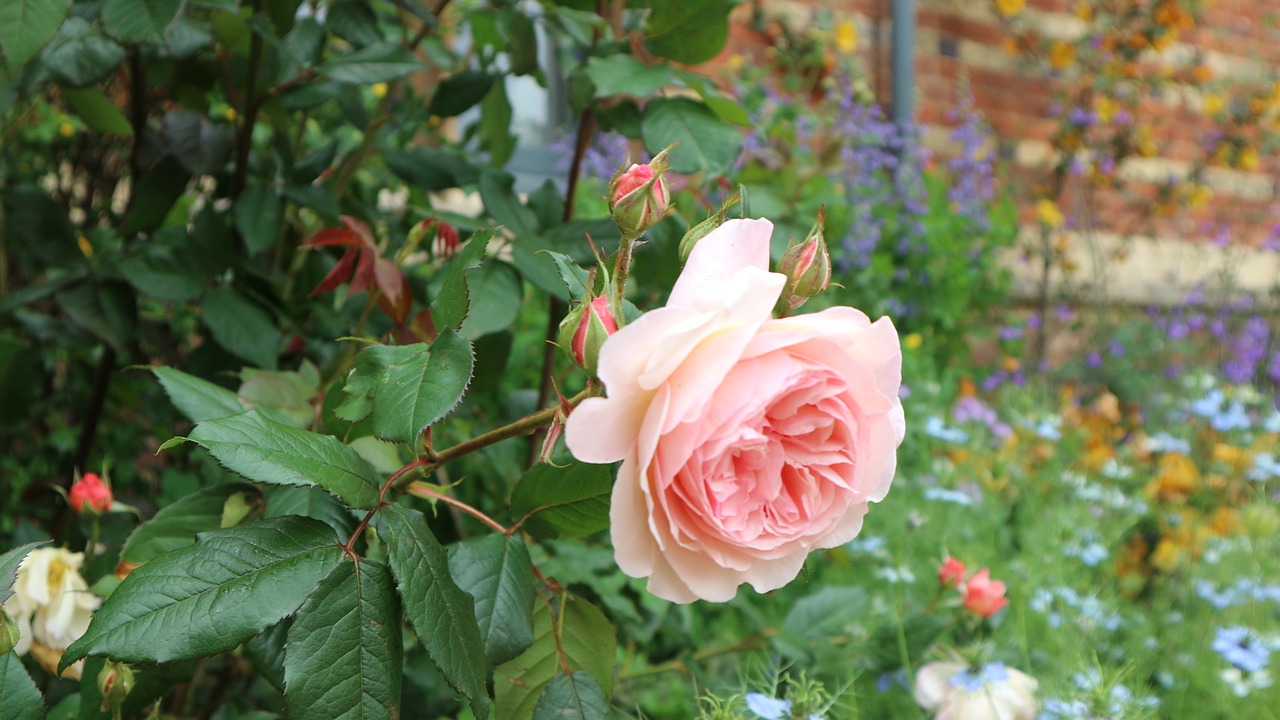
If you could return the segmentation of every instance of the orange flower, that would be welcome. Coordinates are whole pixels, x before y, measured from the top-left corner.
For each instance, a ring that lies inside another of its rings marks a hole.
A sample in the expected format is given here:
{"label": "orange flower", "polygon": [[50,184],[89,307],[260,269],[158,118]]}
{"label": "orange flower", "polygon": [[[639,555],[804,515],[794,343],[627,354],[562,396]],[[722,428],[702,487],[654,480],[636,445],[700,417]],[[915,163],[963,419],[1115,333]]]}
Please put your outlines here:
{"label": "orange flower", "polygon": [[1076,55],[1075,47],[1067,42],[1060,40],[1055,40],[1051,45],[1048,54],[1048,58],[1050,65],[1053,69],[1061,71],[1067,68],[1074,62]]}
{"label": "orange flower", "polygon": [[1025,0],[994,0],[994,2],[997,12],[1002,16],[1007,18],[1019,14],[1025,8]]}

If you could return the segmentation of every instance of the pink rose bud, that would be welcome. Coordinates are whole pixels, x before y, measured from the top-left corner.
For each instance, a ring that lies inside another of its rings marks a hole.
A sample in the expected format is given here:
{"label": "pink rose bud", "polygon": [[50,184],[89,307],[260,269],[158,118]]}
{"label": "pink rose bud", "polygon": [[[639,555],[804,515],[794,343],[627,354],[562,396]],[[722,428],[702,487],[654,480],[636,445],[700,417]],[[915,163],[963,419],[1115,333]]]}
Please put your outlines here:
{"label": "pink rose bud", "polygon": [[618,330],[617,322],[609,306],[608,296],[600,296],[583,303],[568,314],[560,326],[559,343],[568,351],[575,361],[589,373],[595,375],[597,361],[601,347],[606,339]]}
{"label": "pink rose bud", "polygon": [[110,489],[96,473],[87,473],[71,486],[69,494],[69,503],[76,512],[81,514],[90,513],[97,515],[104,513],[109,509],[114,499]]}
{"label": "pink rose bud", "polygon": [[953,556],[949,556],[940,567],[938,574],[940,584],[944,586],[953,586],[958,587],[964,582],[965,568],[964,564]]}
{"label": "pink rose bud", "polygon": [[669,192],[663,174],[666,169],[666,149],[647,164],[634,164],[614,177],[609,188],[610,210],[625,239],[634,239],[640,236],[665,216],[669,208]]}
{"label": "pink rose bud", "polygon": [[802,306],[807,300],[825,290],[829,286],[831,275],[831,262],[824,235],[825,209],[820,209],[815,224],[803,242],[793,245],[788,248],[779,264],[778,271],[787,276],[788,280],[781,300],[789,310],[795,310]]}
{"label": "pink rose bud", "polygon": [[964,603],[966,608],[972,612],[985,618],[989,618],[999,610],[1009,603],[1005,596],[1006,586],[1003,582],[991,580],[989,576],[989,570],[985,568],[972,575],[964,589]]}

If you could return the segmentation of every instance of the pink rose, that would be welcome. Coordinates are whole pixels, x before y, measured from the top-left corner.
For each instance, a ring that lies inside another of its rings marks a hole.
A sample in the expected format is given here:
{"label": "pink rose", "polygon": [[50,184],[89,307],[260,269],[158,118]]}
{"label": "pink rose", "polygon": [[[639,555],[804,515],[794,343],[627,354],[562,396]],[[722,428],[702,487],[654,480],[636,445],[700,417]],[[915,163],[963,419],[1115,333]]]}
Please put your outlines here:
{"label": "pink rose", "polygon": [[938,573],[939,583],[944,586],[949,585],[959,587],[964,581],[964,577],[966,570],[964,564],[953,556],[949,556],[940,567]]}
{"label": "pink rose", "polygon": [[966,608],[972,612],[985,618],[991,617],[1000,609],[1008,604],[1005,583],[990,579],[989,570],[985,568],[972,575],[964,589],[964,603]]}
{"label": "pink rose", "polygon": [[796,576],[810,551],[845,544],[859,533],[869,503],[881,501],[889,491],[905,426],[900,400],[901,352],[896,330],[887,317],[873,323],[862,312],[845,306],[779,320],[771,315],[788,278],[768,271],[771,223],[764,220],[731,220],[701,239],[693,249],[666,307],[649,312],[608,338],[600,352],[598,372],[609,397],[587,399],[569,416],[566,431],[567,444],[578,459],[598,464],[623,460],[612,495],[611,523],[616,559],[624,573],[649,579],[649,591],[673,602],[728,601],[743,582],[762,593],[783,586]]}

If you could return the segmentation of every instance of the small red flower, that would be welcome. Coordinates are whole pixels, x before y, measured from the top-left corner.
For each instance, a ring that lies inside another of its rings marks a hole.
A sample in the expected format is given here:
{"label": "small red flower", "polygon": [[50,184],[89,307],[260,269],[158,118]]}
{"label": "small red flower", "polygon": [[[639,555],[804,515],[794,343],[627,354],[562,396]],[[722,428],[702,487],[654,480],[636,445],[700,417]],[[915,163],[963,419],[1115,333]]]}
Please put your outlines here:
{"label": "small red flower", "polygon": [[104,513],[109,509],[114,499],[110,489],[97,474],[91,472],[86,474],[71,486],[69,493],[69,502],[72,508],[78,513],[83,514],[87,512],[96,515]]}

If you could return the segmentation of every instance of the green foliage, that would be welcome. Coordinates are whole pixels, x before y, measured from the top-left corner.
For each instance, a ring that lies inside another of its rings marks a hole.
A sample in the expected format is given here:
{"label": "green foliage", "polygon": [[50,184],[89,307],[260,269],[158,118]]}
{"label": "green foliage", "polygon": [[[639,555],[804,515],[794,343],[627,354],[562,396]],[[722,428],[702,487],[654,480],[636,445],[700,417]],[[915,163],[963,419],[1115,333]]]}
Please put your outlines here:
{"label": "green foliage", "polygon": [[616,467],[574,462],[565,469],[546,464],[538,464],[525,473],[512,493],[511,512],[514,519],[523,521],[523,527],[533,534],[543,537],[581,537],[593,534],[608,527],[609,500],[616,471]]}
{"label": "green foliage", "polygon": [[495,666],[511,660],[530,646],[533,641],[534,576],[528,551],[521,539],[495,534],[458,543],[450,548],[448,559],[450,571],[459,588],[474,598],[475,614],[486,654]]}
{"label": "green foliage", "polygon": [[6,602],[13,594],[12,588],[18,569],[22,562],[30,552],[42,543],[34,542],[15,548],[0,555],[0,604]]}
{"label": "green foliage", "polygon": [[317,521],[288,516],[207,533],[201,541],[158,558],[133,571],[95,614],[87,632],[67,649],[61,660],[62,668],[88,655],[107,656],[121,661],[162,663],[196,658],[230,650],[295,612],[314,588],[343,558],[331,528]]}
{"label": "green foliage", "polygon": [[45,708],[39,691],[16,654],[11,652],[0,655],[0,698],[5,699],[0,705],[0,720],[42,720],[45,716]]}

